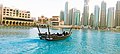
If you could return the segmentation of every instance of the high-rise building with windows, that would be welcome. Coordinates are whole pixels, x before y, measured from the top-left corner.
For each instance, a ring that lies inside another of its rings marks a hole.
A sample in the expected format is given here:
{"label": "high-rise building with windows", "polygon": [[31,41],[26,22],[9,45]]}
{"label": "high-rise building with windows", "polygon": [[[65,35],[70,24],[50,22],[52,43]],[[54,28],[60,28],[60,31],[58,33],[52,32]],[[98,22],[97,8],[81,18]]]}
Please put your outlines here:
{"label": "high-rise building with windows", "polygon": [[114,26],[114,7],[110,7],[112,8],[108,8],[107,21],[107,27],[109,28],[113,28]]}
{"label": "high-rise building with windows", "polygon": [[86,26],[88,25],[89,13],[89,0],[84,0],[84,6],[83,15],[82,19],[83,17],[83,25]]}
{"label": "high-rise building with windows", "polygon": [[69,25],[69,19],[68,14],[69,16],[68,11],[68,2],[66,2],[65,5],[64,17],[64,21],[65,25]]}
{"label": "high-rise building with windows", "polygon": [[72,20],[74,13],[73,14],[73,9],[70,9],[69,12],[69,25],[72,25]]}
{"label": "high-rise building with windows", "polygon": [[94,16],[93,13],[91,13],[89,23],[90,26],[93,27]]}
{"label": "high-rise building with windows", "polygon": [[64,11],[61,11],[60,14],[60,20],[63,21],[64,21]]}
{"label": "high-rise building with windows", "polygon": [[68,25],[80,25],[80,11],[74,8],[73,8],[69,10],[69,22],[70,24]]}
{"label": "high-rise building with windows", "polygon": [[83,25],[83,12],[82,14],[81,21],[81,25]]}
{"label": "high-rise building with windows", "polygon": [[76,11],[75,12],[75,25],[80,25],[80,11],[78,10]]}
{"label": "high-rise building with windows", "polygon": [[100,9],[98,5],[96,5],[94,9],[94,19],[93,24],[94,22],[93,26],[96,27],[100,26],[99,25],[99,15],[100,11],[99,13]]}
{"label": "high-rise building with windows", "polygon": [[75,14],[76,10],[77,9],[73,8],[69,10],[69,25],[75,25]]}
{"label": "high-rise building with windows", "polygon": [[102,1],[101,5],[101,9],[100,20],[100,27],[106,27],[106,2]]}
{"label": "high-rise building with windows", "polygon": [[120,1],[117,1],[116,7],[115,18],[115,26],[120,26]]}

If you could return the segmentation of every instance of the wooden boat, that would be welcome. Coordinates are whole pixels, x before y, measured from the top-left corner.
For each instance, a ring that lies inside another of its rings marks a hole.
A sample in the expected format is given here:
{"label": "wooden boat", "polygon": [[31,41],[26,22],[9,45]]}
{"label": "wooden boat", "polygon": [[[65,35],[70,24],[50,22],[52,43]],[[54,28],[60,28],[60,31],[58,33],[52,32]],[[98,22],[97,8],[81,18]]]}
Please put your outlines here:
{"label": "wooden boat", "polygon": [[48,28],[48,35],[47,32],[43,33],[40,32],[39,26],[37,26],[39,33],[38,34],[40,39],[45,40],[52,41],[57,40],[61,40],[65,39],[70,36],[71,36],[72,32],[71,33],[72,27],[69,32],[65,32],[65,30],[62,34],[56,33],[58,34],[50,34],[49,29],[49,25]]}

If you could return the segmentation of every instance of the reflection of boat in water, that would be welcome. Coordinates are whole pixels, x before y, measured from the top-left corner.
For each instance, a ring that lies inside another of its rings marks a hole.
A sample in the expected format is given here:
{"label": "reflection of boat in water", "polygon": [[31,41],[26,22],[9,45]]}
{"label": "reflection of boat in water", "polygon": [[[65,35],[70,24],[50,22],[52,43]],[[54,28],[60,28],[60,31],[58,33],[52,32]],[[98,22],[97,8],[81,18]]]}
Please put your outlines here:
{"label": "reflection of boat in water", "polygon": [[37,26],[39,33],[38,34],[40,39],[52,41],[55,40],[61,40],[65,39],[70,36],[71,36],[72,32],[71,33],[72,27],[71,28],[69,32],[65,32],[65,30],[62,34],[56,33],[58,34],[53,33],[55,34],[50,34],[49,29],[49,25],[48,28],[48,35],[47,32],[43,33],[40,32],[39,26]]}

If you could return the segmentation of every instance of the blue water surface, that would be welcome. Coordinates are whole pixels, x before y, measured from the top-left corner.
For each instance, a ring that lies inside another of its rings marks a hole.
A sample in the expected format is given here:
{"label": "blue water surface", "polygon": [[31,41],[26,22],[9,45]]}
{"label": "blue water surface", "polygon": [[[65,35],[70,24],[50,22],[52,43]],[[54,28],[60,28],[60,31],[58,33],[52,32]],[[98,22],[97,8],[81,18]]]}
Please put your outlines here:
{"label": "blue water surface", "polygon": [[[71,36],[64,40],[54,41],[52,41],[40,40],[37,33],[38,33],[37,28],[29,27],[0,27],[0,54],[120,54],[120,33],[116,32],[109,32],[93,30],[72,30],[72,32],[73,32]],[[51,31],[52,33],[57,32],[61,32],[61,30],[52,30],[51,28]],[[42,28],[41,27],[41,32],[46,32],[47,30],[48,29]]]}

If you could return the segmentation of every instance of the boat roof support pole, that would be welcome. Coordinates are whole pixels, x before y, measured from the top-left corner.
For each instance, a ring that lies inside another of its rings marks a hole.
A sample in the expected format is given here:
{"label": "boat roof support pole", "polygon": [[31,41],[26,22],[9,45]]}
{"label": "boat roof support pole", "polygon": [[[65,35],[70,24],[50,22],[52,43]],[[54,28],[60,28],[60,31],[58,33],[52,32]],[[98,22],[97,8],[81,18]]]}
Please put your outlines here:
{"label": "boat roof support pole", "polygon": [[69,33],[71,32],[72,28],[71,26]]}
{"label": "boat roof support pole", "polygon": [[39,27],[40,26],[37,26],[39,33],[41,33]]}
{"label": "boat roof support pole", "polygon": [[50,31],[49,26],[48,24],[48,33],[50,36]]}

